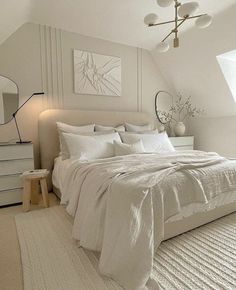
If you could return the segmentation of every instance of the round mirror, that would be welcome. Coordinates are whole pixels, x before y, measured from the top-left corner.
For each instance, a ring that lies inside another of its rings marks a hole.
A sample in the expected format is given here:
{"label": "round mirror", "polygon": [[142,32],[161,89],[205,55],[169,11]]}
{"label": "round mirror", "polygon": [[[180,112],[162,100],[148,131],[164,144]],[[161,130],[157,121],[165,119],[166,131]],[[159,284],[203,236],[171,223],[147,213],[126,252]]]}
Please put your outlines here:
{"label": "round mirror", "polygon": [[171,121],[172,115],[173,114],[171,109],[173,105],[173,96],[169,93],[165,91],[160,91],[156,94],[155,99],[155,110],[157,118],[161,124],[166,124]]}
{"label": "round mirror", "polygon": [[17,111],[19,103],[19,93],[18,88],[15,82],[8,78],[3,76],[0,76],[0,125],[6,124],[7,123],[11,121],[13,117],[13,113]]}

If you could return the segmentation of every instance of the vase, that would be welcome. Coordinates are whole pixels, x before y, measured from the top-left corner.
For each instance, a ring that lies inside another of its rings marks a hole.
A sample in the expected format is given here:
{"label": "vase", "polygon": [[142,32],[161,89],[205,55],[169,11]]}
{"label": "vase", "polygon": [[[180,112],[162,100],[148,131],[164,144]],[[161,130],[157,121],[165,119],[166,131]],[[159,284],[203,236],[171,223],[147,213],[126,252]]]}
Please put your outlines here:
{"label": "vase", "polygon": [[161,133],[165,131],[165,126],[162,124],[161,124],[158,129],[159,132]]}
{"label": "vase", "polygon": [[174,128],[174,132],[177,137],[183,136],[185,134],[185,130],[186,130],[185,126],[183,122],[177,122]]}

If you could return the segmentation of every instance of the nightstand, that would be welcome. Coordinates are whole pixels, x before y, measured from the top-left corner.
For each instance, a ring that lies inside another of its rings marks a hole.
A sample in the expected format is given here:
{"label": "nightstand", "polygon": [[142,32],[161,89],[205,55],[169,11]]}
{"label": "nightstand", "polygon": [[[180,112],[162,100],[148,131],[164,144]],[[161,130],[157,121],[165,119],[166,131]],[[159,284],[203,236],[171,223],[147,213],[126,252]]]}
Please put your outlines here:
{"label": "nightstand", "polygon": [[181,137],[171,137],[169,138],[176,151],[187,150],[193,150],[194,148],[194,136],[185,136]]}
{"label": "nightstand", "polygon": [[31,143],[26,144],[8,143],[0,143],[0,206],[3,206],[22,202],[22,189],[23,185],[22,180],[19,176],[25,171],[34,169],[33,144]]}

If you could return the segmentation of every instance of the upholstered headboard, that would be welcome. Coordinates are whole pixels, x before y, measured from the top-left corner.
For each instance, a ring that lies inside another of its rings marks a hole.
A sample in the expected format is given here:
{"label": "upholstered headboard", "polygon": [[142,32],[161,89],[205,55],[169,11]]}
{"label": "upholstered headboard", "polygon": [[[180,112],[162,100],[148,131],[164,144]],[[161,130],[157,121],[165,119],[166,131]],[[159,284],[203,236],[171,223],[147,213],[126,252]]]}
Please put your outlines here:
{"label": "upholstered headboard", "polygon": [[[57,121],[66,123],[72,125],[79,125],[93,124],[93,123],[110,126],[116,126],[127,122],[139,125],[150,123],[154,126],[154,119],[149,115],[145,113],[137,112],[124,112],[102,111],[93,111],[71,110],[46,110],[40,114],[39,121],[39,134],[40,150],[41,168],[47,169],[51,172],[53,168],[54,160],[59,154],[59,140],[56,125]],[[49,185],[51,188],[51,180],[49,180]]]}

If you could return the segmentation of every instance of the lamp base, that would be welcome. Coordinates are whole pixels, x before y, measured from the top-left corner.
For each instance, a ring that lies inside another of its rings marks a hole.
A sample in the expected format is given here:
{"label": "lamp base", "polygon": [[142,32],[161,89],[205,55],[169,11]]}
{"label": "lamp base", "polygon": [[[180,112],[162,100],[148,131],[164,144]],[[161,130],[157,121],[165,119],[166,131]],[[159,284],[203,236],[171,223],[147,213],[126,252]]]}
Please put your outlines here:
{"label": "lamp base", "polygon": [[30,141],[18,141],[15,143],[20,144],[28,144],[32,142]]}

